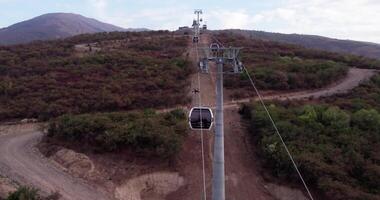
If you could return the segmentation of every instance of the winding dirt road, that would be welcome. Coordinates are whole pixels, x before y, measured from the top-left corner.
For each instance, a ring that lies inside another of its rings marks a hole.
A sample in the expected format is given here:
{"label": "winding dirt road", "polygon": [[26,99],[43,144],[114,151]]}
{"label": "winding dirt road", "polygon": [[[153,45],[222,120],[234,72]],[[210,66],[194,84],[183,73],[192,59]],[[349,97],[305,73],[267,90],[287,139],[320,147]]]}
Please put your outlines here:
{"label": "winding dirt road", "polygon": [[49,193],[57,191],[62,195],[62,199],[73,200],[106,200],[111,199],[106,196],[105,192],[82,181],[71,177],[71,176],[57,169],[42,156],[34,146],[36,145],[42,136],[42,133],[36,130],[26,132],[9,134],[0,136],[0,173],[20,183],[34,186],[45,193]]}
{"label": "winding dirt road", "polygon": [[[19,132],[15,130],[11,133],[0,136],[0,174],[4,175],[20,183],[26,183],[35,187],[46,193],[57,191],[62,195],[63,199],[74,200],[103,200],[112,199],[112,197],[108,197],[106,192],[81,180],[74,178],[68,174],[59,170],[47,161],[34,147],[42,137],[42,133],[36,130],[25,132]],[[268,195],[261,182],[255,175],[260,172],[252,174],[243,170],[250,170],[254,161],[244,159],[251,157],[247,153],[244,143],[244,134],[235,131],[239,128],[235,120],[229,121],[229,116],[235,116],[231,119],[239,118],[236,113],[226,113],[226,134],[228,151],[226,153],[226,161],[231,164],[226,166],[227,174],[227,190],[231,199],[243,199],[249,195],[260,193],[259,199],[267,199]],[[347,77],[338,83],[323,89],[311,91],[297,92],[279,95],[266,96],[265,99],[300,99],[312,97],[319,97],[332,95],[338,93],[346,92],[359,85],[360,82],[367,80],[377,72],[373,70],[351,68]],[[211,83],[203,87],[202,100],[205,105],[210,106],[214,106],[215,93],[213,75],[201,75],[201,82]],[[179,194],[191,194],[188,196],[199,197],[200,191],[196,194],[188,188],[195,187],[199,187],[201,180],[197,180],[189,183],[189,187],[183,189]],[[244,100],[232,101],[226,103],[225,108],[237,108],[238,104],[249,101],[249,98]],[[194,169],[199,168],[199,166],[193,163],[187,163],[185,174],[194,175]],[[207,179],[210,180],[210,171],[211,152],[206,159]],[[205,141],[209,143],[205,150],[210,152],[212,138],[206,136]],[[242,193],[236,193],[232,194],[231,190],[239,190],[239,187]],[[238,147],[239,145],[245,148],[235,149],[229,147],[233,146]],[[193,84],[195,87],[198,79],[193,79]],[[210,182],[207,181],[207,189],[210,190]],[[259,187],[255,187],[251,183],[255,183]],[[198,155],[199,152],[195,152],[194,156]],[[191,200],[195,198],[182,198]],[[201,172],[196,170],[197,174]],[[241,196],[245,193],[245,197]],[[235,137],[238,135],[242,137]]]}
{"label": "winding dirt road", "polygon": [[[350,68],[347,74],[348,75],[338,82],[323,88],[312,90],[300,91],[296,92],[292,92],[280,94],[268,95],[263,96],[263,100],[298,100],[312,98],[318,98],[331,96],[337,94],[341,94],[346,93],[358,86],[363,82],[369,80],[373,76],[378,73],[378,70],[353,68]],[[257,101],[257,97],[253,98],[249,98],[229,101],[228,103],[225,103],[224,108],[234,108],[238,107],[240,103],[246,103],[252,100]]]}

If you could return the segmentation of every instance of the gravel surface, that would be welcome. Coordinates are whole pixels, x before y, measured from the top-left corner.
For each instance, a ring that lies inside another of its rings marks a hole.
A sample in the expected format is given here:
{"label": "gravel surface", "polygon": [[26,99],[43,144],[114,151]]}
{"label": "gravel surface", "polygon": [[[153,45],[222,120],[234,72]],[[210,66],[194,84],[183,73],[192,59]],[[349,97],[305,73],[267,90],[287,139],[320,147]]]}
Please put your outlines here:
{"label": "gravel surface", "polygon": [[12,177],[17,182],[28,185],[32,185],[45,193],[49,193],[57,191],[62,195],[62,199],[74,200],[104,200],[111,199],[106,196],[105,192],[98,188],[90,186],[90,185],[78,179],[74,179],[69,175],[57,169],[34,148],[34,147],[42,136],[42,133],[38,131],[18,134],[18,133],[0,136],[0,172],[8,177]]}

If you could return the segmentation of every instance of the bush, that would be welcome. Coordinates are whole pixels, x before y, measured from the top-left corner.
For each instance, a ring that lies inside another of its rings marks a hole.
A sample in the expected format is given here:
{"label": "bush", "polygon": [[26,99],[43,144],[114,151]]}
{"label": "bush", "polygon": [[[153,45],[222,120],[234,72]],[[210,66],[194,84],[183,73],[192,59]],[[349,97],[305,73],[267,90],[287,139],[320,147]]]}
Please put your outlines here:
{"label": "bush", "polygon": [[369,131],[374,131],[378,132],[380,129],[380,115],[376,110],[372,109],[368,110],[363,109],[361,110],[360,110],[353,115],[352,124],[358,126],[358,128]]}
{"label": "bush", "polygon": [[39,195],[38,194],[38,190],[26,187],[21,187],[16,191],[12,193],[8,196],[6,200],[37,200],[41,199]]}
{"label": "bush", "polygon": [[[380,185],[378,181],[380,176],[380,163],[377,155],[380,144],[380,136],[379,132],[380,122],[380,114],[375,109],[363,109],[353,113],[335,106],[321,105],[311,105],[301,106],[294,104],[284,104],[274,103],[269,106],[269,110],[277,124],[278,128],[297,163],[307,182],[321,190],[331,199],[343,199],[347,200],[366,199],[374,200],[380,197]],[[264,158],[266,168],[270,168],[275,176],[294,180],[298,178],[286,152],[272,126],[265,111],[260,104],[255,103],[251,105],[245,105],[241,112],[251,125],[249,129],[255,144],[259,147],[259,155]]]}
{"label": "bush", "polygon": [[99,152],[110,151],[116,151],[124,149],[130,149],[148,155],[157,155],[166,158],[175,155],[180,149],[187,130],[186,116],[182,110],[175,110],[169,113],[159,114],[149,111],[143,112],[121,113],[88,114],[82,115],[65,115],[49,122],[48,137],[57,139],[72,143],[86,144],[92,149]]}
{"label": "bush", "polygon": [[19,187],[18,190],[10,194],[9,195],[6,199],[7,200],[57,200],[61,197],[60,196],[58,193],[54,193],[46,197],[41,196],[38,191],[38,190],[33,188],[27,187]]}

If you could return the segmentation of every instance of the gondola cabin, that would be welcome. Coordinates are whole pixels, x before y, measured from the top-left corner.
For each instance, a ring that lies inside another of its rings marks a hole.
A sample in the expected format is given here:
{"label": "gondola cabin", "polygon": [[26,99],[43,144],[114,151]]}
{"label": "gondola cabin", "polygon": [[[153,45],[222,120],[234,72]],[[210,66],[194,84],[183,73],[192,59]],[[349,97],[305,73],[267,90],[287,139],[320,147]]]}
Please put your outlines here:
{"label": "gondola cabin", "polygon": [[200,129],[206,130],[210,130],[212,126],[214,119],[214,117],[211,109],[207,107],[195,107],[191,109],[189,116],[189,124],[191,129],[196,130],[202,130]]}
{"label": "gondola cabin", "polygon": [[219,44],[215,43],[212,43],[210,46],[212,57],[217,57],[218,55],[219,50],[220,48]]}
{"label": "gondola cabin", "polygon": [[199,37],[198,36],[194,36],[193,39],[193,43],[198,43],[199,41]]}

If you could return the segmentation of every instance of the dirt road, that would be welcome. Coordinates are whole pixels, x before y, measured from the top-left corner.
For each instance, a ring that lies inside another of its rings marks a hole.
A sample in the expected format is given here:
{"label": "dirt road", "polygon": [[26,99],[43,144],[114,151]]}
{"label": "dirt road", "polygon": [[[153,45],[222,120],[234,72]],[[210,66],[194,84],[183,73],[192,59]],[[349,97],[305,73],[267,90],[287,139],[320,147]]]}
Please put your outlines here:
{"label": "dirt road", "polygon": [[[340,94],[348,92],[354,88],[358,86],[363,82],[369,80],[373,76],[378,73],[378,71],[369,69],[350,68],[348,72],[347,76],[338,82],[330,85],[324,88],[319,89],[302,91],[285,93],[281,94],[264,95],[263,98],[265,100],[288,100],[286,99],[293,100],[297,100],[311,98],[318,98],[330,96],[337,94]],[[252,100],[258,100],[256,96],[255,98],[249,98],[229,101],[223,106],[226,108],[235,108],[239,106],[239,103],[244,103],[248,102]]]}
{"label": "dirt road", "polygon": [[[235,200],[252,199],[252,196],[259,200],[269,200],[273,199],[265,187],[264,181],[262,179],[256,163],[252,158],[252,152],[250,146],[244,145],[246,141],[244,130],[241,126],[239,114],[236,109],[231,109],[225,112],[225,156],[226,166],[225,170],[226,176],[226,199]],[[181,188],[170,196],[169,200],[177,200],[179,196],[184,200],[202,199],[202,162],[200,131],[192,131],[189,136],[184,145],[184,150],[180,155],[180,161],[181,165],[179,170],[186,179],[187,185]],[[199,74],[199,80],[201,84],[200,90],[201,96],[202,106],[214,107],[216,98],[215,82],[216,78],[216,67],[210,63],[210,74]],[[206,168],[206,180],[207,198],[211,200],[212,163],[213,153],[212,154],[214,130],[204,132],[204,144]],[[208,45],[212,40],[208,35],[204,35],[201,39],[200,46]],[[198,88],[198,73],[192,77],[192,88]],[[199,100],[197,95],[192,94],[192,106],[199,106]],[[194,49],[190,55],[196,65],[196,52]]]}
{"label": "dirt road", "polygon": [[104,191],[88,185],[88,184],[73,178],[69,175],[53,167],[34,147],[42,136],[42,132],[35,130],[32,131],[2,135],[0,137],[0,173],[20,183],[34,186],[46,193],[58,191],[62,195],[62,199],[73,200],[104,200],[111,199],[106,196]]}

